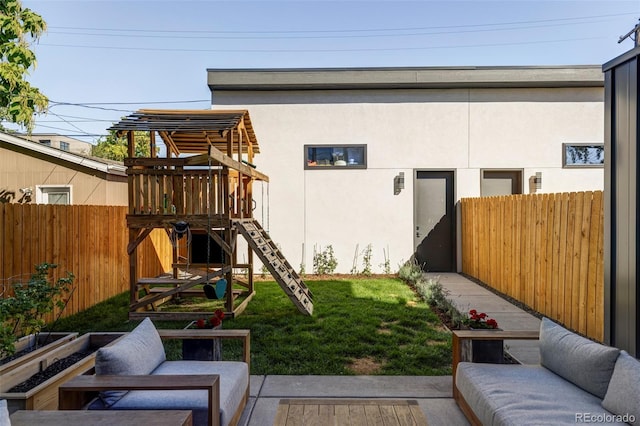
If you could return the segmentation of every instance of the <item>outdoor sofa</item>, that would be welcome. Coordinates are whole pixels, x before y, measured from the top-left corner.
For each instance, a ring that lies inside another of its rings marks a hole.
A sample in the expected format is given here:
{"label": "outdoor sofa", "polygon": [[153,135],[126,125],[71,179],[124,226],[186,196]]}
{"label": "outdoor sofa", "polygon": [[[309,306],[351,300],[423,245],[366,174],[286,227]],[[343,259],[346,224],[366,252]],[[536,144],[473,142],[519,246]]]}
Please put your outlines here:
{"label": "outdoor sofa", "polygon": [[[472,425],[554,425],[584,423],[613,424],[640,424],[640,362],[623,350],[603,345],[580,336],[545,318],[541,322],[539,333],[499,331],[489,331],[475,332],[467,330],[454,331],[453,342],[453,392],[455,400]],[[523,339],[539,338],[540,365],[500,364],[489,364],[465,362],[461,361],[463,341],[477,339]]]}
{"label": "outdoor sofa", "polygon": [[[150,319],[146,318],[135,329],[113,344],[99,349],[96,355],[95,375],[78,376],[62,385],[59,390],[59,409],[158,410],[193,410],[193,425],[237,425],[249,397],[249,330],[219,330],[207,329],[185,330],[157,330]],[[238,338],[244,340],[243,361],[207,361],[187,360],[167,361],[161,338],[169,339]],[[90,398],[98,391],[98,398]]]}

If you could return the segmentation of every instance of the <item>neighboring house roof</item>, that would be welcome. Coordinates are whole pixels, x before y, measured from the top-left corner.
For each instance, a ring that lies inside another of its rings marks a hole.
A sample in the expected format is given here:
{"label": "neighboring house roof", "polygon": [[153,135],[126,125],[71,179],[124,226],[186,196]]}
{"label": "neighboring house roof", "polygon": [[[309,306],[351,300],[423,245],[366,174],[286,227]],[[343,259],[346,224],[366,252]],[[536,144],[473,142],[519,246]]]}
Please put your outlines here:
{"label": "neighboring house roof", "polygon": [[49,161],[63,164],[69,166],[79,167],[92,170],[106,174],[106,178],[113,177],[121,177],[126,176],[126,167],[120,162],[94,157],[89,157],[76,154],[51,147],[19,137],[14,136],[6,133],[0,132],[0,147],[9,149]]}
{"label": "neighboring house roof", "polygon": [[586,65],[582,66],[541,66],[519,67],[409,67],[387,68],[331,68],[301,69],[297,68],[267,69],[208,69],[208,85],[211,90],[314,90],[395,89],[448,88],[515,88],[554,87],[604,87],[604,78],[601,65]]}

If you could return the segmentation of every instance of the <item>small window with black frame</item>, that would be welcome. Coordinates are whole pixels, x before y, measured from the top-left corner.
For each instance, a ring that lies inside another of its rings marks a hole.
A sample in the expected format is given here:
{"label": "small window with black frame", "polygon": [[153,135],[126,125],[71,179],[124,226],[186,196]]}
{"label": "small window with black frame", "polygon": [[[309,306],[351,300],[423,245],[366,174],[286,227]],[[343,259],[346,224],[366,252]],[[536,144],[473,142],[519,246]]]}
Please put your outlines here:
{"label": "small window with black frame", "polygon": [[367,167],[367,158],[366,145],[362,144],[352,144],[348,145],[304,145],[305,159],[304,165],[305,169],[323,169],[330,168],[349,169],[358,168],[362,169]]}
{"label": "small window with black frame", "polygon": [[563,168],[575,168],[604,167],[604,144],[598,143],[563,143]]}

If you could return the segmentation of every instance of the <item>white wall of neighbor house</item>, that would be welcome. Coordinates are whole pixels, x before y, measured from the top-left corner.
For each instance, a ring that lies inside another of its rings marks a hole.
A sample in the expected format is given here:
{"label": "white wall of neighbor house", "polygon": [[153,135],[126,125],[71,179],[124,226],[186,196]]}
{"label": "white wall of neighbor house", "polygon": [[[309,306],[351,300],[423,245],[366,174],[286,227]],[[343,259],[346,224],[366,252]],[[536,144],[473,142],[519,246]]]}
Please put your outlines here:
{"label": "white wall of neighbor house", "polygon": [[[530,193],[529,178],[542,171],[542,188],[537,192],[564,192],[603,189],[603,169],[595,168],[570,169],[562,167],[562,143],[603,143],[604,92],[602,87],[563,88],[536,88],[372,90],[264,91],[247,92],[214,91],[212,108],[217,109],[249,109],[261,152],[255,160],[258,169],[270,176],[270,184],[256,184],[254,192],[258,205],[254,214],[268,229],[296,270],[303,262],[307,273],[311,273],[314,247],[322,249],[331,244],[338,260],[337,272],[351,272],[358,249],[357,269],[362,269],[362,250],[371,243],[373,272],[380,273],[387,257],[393,272],[413,254],[413,181],[416,170],[455,170],[455,199],[480,196],[481,170],[518,169],[523,171],[523,193]],[[367,169],[304,169],[304,144],[367,144]],[[404,172],[405,188],[396,196],[393,190],[393,178],[400,172]]]}

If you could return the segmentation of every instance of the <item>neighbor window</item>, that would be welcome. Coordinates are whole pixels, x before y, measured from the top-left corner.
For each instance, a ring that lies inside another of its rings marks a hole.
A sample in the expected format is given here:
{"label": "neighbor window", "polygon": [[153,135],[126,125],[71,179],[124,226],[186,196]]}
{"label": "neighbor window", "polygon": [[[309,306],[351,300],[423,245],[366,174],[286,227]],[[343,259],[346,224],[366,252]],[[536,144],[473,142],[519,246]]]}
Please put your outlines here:
{"label": "neighbor window", "polygon": [[36,188],[36,203],[41,204],[47,204],[72,205],[72,195],[71,186],[44,186],[38,185]]}
{"label": "neighbor window", "polygon": [[60,149],[65,151],[69,151],[70,147],[70,144],[67,142],[62,142],[61,140],[60,145]]}
{"label": "neighbor window", "polygon": [[577,168],[582,167],[604,167],[604,144],[594,143],[563,143],[563,167],[569,168],[573,167]]}
{"label": "neighbor window", "polygon": [[40,138],[39,143],[46,146],[51,146],[51,140],[47,139],[41,139]]}
{"label": "neighbor window", "polygon": [[350,168],[366,168],[366,145],[304,145],[305,159],[304,165],[305,169],[328,168],[339,168],[343,169]]}

